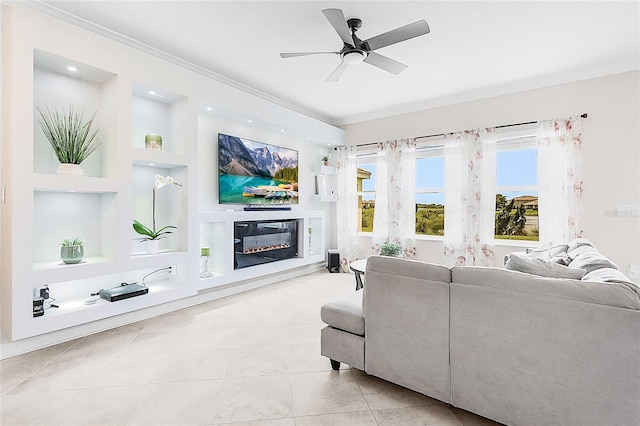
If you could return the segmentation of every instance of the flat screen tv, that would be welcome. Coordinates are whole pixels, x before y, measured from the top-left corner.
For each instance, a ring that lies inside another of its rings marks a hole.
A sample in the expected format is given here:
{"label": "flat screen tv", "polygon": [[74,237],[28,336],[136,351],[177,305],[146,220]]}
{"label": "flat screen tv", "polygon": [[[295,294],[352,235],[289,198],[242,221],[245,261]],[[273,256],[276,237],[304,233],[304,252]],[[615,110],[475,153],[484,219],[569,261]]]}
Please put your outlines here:
{"label": "flat screen tv", "polygon": [[219,203],[224,204],[298,204],[298,151],[234,136],[219,133],[218,137]]}

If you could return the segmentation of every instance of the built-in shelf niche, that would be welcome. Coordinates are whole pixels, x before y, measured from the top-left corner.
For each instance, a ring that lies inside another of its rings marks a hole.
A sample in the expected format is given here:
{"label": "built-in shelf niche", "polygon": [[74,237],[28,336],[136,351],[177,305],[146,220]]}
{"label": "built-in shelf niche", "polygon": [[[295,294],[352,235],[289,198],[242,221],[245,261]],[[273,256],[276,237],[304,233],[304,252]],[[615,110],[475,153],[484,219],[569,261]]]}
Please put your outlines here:
{"label": "built-in shelf niche", "polygon": [[[74,112],[81,113],[85,121],[90,119],[95,111],[94,128],[99,129],[97,139],[101,144],[81,165],[86,176],[99,177],[115,177],[117,173],[116,157],[117,153],[117,86],[118,82],[117,75],[108,71],[71,59],[34,49],[33,86],[34,107],[33,112],[33,167],[35,173],[55,174],[59,163],[51,146],[40,127],[40,115],[35,107],[53,112],[68,112],[71,106]],[[73,67],[76,71],[71,71],[68,67]]]}
{"label": "built-in shelf niche", "polygon": [[[167,234],[165,238],[160,239],[159,249],[161,253],[177,251],[187,251],[188,217],[187,211],[188,203],[188,191],[186,185],[188,181],[188,168],[183,166],[168,167],[159,167],[155,165],[141,165],[133,164],[131,178],[132,188],[132,210],[131,225],[135,219],[151,229],[153,225],[153,191],[156,175],[169,176],[183,186],[167,185],[156,190],[155,210],[156,230],[166,226],[174,226],[178,229],[171,229],[172,233]],[[130,228],[131,242],[131,253],[135,256],[145,255],[147,252],[145,243],[139,240],[142,236],[134,231],[132,224]]]}
{"label": "built-in shelf niche", "polygon": [[74,192],[34,191],[33,228],[33,258],[34,270],[69,268],[80,265],[65,265],[60,259],[60,251],[61,243],[64,239],[78,237],[83,241],[85,262],[101,263],[116,259],[116,241],[117,237],[114,232],[116,226],[118,210],[117,194],[110,192]]}
{"label": "built-in shelf niche", "polygon": [[134,81],[132,96],[132,146],[136,148],[145,149],[145,135],[153,133],[162,136],[162,146],[161,151],[177,154],[183,154],[187,152],[188,141],[184,136],[190,133],[187,128],[190,122],[186,118],[189,112],[188,98],[153,85]]}
{"label": "built-in shelf niche", "polygon": [[233,268],[231,256],[232,245],[229,242],[233,237],[231,228],[227,226],[227,222],[206,222],[200,224],[200,232],[199,236],[200,242],[200,248],[205,247],[210,247],[209,271],[215,276],[220,276],[226,274],[230,267]]}

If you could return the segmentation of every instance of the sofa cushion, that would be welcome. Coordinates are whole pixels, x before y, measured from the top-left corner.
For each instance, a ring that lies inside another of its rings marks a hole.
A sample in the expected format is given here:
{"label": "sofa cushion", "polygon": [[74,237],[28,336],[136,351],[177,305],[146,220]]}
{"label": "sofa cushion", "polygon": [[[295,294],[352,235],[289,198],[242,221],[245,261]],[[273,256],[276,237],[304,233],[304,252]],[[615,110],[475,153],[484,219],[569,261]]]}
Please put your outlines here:
{"label": "sofa cushion", "polygon": [[365,332],[365,322],[363,314],[362,298],[363,294],[362,289],[333,301],[325,304],[321,308],[321,317],[322,321],[334,328],[340,329],[356,335],[364,336]]}
{"label": "sofa cushion", "polygon": [[464,266],[452,268],[452,283],[480,286],[484,286],[532,295],[610,306],[640,310],[640,296],[624,284],[612,282],[595,282],[583,280],[563,279],[537,276],[515,271],[491,267]]}
{"label": "sofa cushion", "polygon": [[505,268],[507,269],[545,277],[562,278],[577,279],[581,279],[585,273],[585,270],[565,266],[550,260],[545,260],[538,258],[534,258],[517,253],[512,253],[506,263]]}
{"label": "sofa cushion", "polygon": [[617,265],[601,254],[592,246],[583,245],[569,252],[569,254],[571,261],[568,266],[573,268],[584,269],[588,273],[596,269],[605,268],[609,268],[618,269]]}

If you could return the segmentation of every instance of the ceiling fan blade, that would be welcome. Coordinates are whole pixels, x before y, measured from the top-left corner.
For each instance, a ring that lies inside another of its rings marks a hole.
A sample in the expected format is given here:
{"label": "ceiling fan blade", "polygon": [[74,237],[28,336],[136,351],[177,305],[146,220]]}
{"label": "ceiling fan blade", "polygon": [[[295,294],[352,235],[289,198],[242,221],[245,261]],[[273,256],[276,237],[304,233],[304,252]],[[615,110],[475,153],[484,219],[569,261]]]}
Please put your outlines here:
{"label": "ceiling fan blade", "polygon": [[334,82],[338,81],[338,80],[348,65],[342,61],[338,66],[329,76],[325,81],[326,82]]}
{"label": "ceiling fan blade", "polygon": [[352,46],[355,45],[342,10],[338,9],[323,9],[322,12],[338,34],[344,43],[348,44]]}
{"label": "ceiling fan blade", "polygon": [[403,71],[407,66],[401,63],[387,57],[374,52],[370,52],[367,57],[364,61],[372,65],[394,74],[396,75]]}
{"label": "ceiling fan blade", "polygon": [[422,20],[411,24],[406,25],[376,36],[364,41],[368,46],[369,50],[374,50],[416,37],[429,33],[430,31],[429,27],[426,21]]}
{"label": "ceiling fan blade", "polygon": [[296,53],[280,53],[281,58],[286,58],[304,56],[322,54],[338,54],[341,52],[300,52]]}

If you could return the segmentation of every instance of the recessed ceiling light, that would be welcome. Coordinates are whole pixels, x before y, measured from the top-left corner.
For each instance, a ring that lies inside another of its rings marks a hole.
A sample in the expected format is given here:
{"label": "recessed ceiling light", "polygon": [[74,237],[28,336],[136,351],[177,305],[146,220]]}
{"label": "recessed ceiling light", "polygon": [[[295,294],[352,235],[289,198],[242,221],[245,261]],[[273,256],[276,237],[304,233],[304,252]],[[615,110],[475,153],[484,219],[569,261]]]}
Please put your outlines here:
{"label": "recessed ceiling light", "polygon": [[78,191],[74,190],[69,190],[68,192],[72,193],[76,193]]}
{"label": "recessed ceiling light", "polygon": [[151,166],[155,166],[157,164],[153,163],[150,163],[147,165]]}
{"label": "recessed ceiling light", "polygon": [[307,140],[311,140],[311,137],[307,137]]}
{"label": "recessed ceiling light", "polygon": [[330,144],[329,142],[328,146],[332,146],[331,142]]}
{"label": "recessed ceiling light", "polygon": [[208,111],[212,111],[212,108],[211,107],[207,107],[206,110]]}
{"label": "recessed ceiling light", "polygon": [[286,131],[283,129],[281,129],[281,132],[283,133]]}
{"label": "recessed ceiling light", "polygon": [[156,92],[151,90],[152,91],[147,92],[151,95],[156,95]]}
{"label": "recessed ceiling light", "polygon": [[254,121],[250,119],[246,121],[249,123],[252,123]]}
{"label": "recessed ceiling light", "polygon": [[68,66],[67,69],[72,72],[76,72],[77,70],[77,68],[73,66]]}

